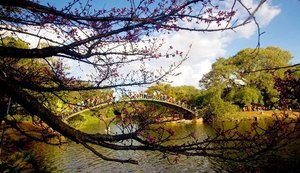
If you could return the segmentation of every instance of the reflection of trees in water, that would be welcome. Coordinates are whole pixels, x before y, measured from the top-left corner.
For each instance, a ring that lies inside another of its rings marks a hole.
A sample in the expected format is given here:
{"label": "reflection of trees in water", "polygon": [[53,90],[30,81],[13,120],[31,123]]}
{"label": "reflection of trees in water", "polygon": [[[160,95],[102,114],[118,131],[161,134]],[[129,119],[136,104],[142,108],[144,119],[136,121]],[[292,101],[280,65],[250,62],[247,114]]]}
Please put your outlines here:
{"label": "reflection of trees in water", "polygon": [[[125,164],[123,170],[167,170],[172,170],[174,166],[178,169],[187,170],[199,170],[218,171],[241,172],[257,170],[263,172],[282,172],[282,170],[286,170],[285,172],[289,172],[288,170],[295,170],[299,161],[299,150],[298,152],[299,140],[297,143],[293,143],[281,149],[282,150],[277,149],[261,155],[256,159],[243,162],[227,161],[225,163],[223,159],[198,157],[192,158],[176,155],[163,156],[163,154],[156,152],[146,152],[142,151],[130,152],[125,151],[111,152],[111,150],[102,150],[104,149],[99,147],[100,151],[110,156],[126,158],[134,155],[137,158],[141,161],[141,165],[137,167],[132,167]],[[174,138],[184,137],[191,132],[195,132],[197,139],[205,139],[207,135],[212,136],[216,135],[216,128],[219,127],[222,122],[216,122],[213,124],[205,124],[194,121],[185,121],[187,122],[176,123],[172,122],[164,123],[165,129],[172,129],[174,132]],[[67,144],[65,152],[70,152],[65,154],[61,159],[70,161],[70,163],[74,164],[76,163],[71,161],[80,155],[83,159],[82,163],[88,163],[93,154],[84,152],[84,149],[78,145],[72,143],[72,144]],[[95,127],[91,126],[87,127],[86,132],[89,129],[94,132],[98,131],[104,131],[104,126],[99,124],[94,124]],[[240,124],[241,128],[251,130],[250,125],[253,121],[246,120],[248,121],[241,121]],[[102,170],[103,165],[107,163],[100,160],[95,163],[91,163],[92,167]],[[177,142],[184,142],[187,144],[193,142],[192,138],[185,138],[185,141],[171,141],[173,145]],[[264,127],[272,121],[267,120],[258,121]],[[228,128],[232,128],[233,122],[227,122],[226,120],[224,127]],[[55,163],[60,161],[58,157],[53,157],[59,160],[49,158],[47,160]],[[51,152],[59,153],[61,150],[53,147]],[[113,169],[114,166],[119,167],[114,163],[110,163],[108,168]],[[213,147],[223,146],[223,144],[212,143]],[[117,131],[116,126],[112,125],[111,128],[112,131]],[[158,128],[159,126],[152,125],[152,129]],[[166,161],[169,159],[171,163],[176,165],[171,165]],[[83,164],[74,166],[78,168]],[[68,145],[73,149],[68,149]],[[227,154],[225,150],[223,154]],[[78,154],[81,152],[86,154]],[[177,159],[177,164],[174,163]],[[47,151],[46,155],[50,152]],[[69,157],[68,159],[63,157]],[[66,169],[71,169],[67,167]]]}
{"label": "reflection of trees in water", "polygon": [[[212,143],[212,145],[224,148],[222,152],[224,155],[228,154],[232,157],[248,158],[243,162],[239,162],[232,160],[224,160],[217,158],[212,159],[212,162],[221,162],[225,170],[230,170],[236,172],[258,171],[263,172],[292,172],[300,170],[299,161],[300,163],[300,155],[299,147],[300,142],[299,138],[300,134],[299,127],[299,121],[295,118],[289,118],[283,114],[281,114],[276,117],[270,118],[265,118],[257,120],[243,120],[238,122],[226,121],[217,121],[207,127],[210,127],[210,131],[206,131],[214,136],[218,136],[220,133],[220,128],[229,129],[234,128],[233,133],[244,139],[249,139],[242,142],[233,140],[227,143]],[[235,149],[229,148],[232,147],[236,148],[241,147],[244,151],[234,154]],[[227,136],[231,136],[232,132],[225,135]],[[233,127],[238,124],[237,128]],[[225,131],[222,129],[221,133]],[[256,145],[256,148],[252,145]]]}

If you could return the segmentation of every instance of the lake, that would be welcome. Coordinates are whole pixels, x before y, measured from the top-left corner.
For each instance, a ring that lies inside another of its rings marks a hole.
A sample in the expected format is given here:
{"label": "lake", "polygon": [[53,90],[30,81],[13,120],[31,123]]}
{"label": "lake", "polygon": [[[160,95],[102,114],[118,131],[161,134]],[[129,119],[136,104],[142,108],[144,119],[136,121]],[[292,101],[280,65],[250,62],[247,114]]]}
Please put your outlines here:
{"label": "lake", "polygon": [[[248,163],[237,163],[225,162],[211,158],[205,157],[190,157],[180,156],[177,163],[171,163],[158,152],[132,151],[116,151],[98,147],[96,148],[103,154],[111,157],[122,158],[132,158],[139,161],[139,165],[126,164],[104,161],[93,154],[82,146],[73,142],[60,146],[52,146],[42,143],[33,142],[27,146],[33,151],[33,152],[39,163],[40,164],[47,167],[51,172],[130,172],[155,172],[168,173],[185,172],[189,173],[196,172],[242,172],[248,170],[264,172],[272,171],[277,172],[283,171],[288,172],[300,171],[299,167],[300,163],[299,152],[299,145],[295,144],[286,147],[284,152],[273,153],[275,157],[271,159],[269,157],[265,159],[265,163],[258,163],[254,162]],[[214,127],[218,126],[220,123],[224,123],[228,126],[232,126],[232,122],[227,121],[223,122],[216,122],[210,125],[203,124],[202,121],[186,120],[186,121],[167,123],[165,126],[174,130],[175,134],[180,135],[188,134],[194,131],[198,138],[203,138],[214,133]],[[80,127],[82,131],[93,133],[105,133],[105,125],[98,120]],[[240,130],[247,130],[252,122],[251,120],[244,120],[240,126]],[[270,120],[266,119],[262,119],[258,122],[266,127]],[[110,128],[111,131],[118,131],[117,125],[112,125]],[[169,157],[171,162],[176,159],[173,157]],[[287,150],[292,151],[292,155],[288,154]]]}

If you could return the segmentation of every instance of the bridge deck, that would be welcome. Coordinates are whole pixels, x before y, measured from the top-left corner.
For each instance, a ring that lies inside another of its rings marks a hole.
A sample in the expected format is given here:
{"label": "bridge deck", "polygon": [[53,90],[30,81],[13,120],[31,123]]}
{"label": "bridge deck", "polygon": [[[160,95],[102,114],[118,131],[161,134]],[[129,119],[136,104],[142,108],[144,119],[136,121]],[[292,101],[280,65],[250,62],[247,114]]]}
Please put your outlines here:
{"label": "bridge deck", "polygon": [[185,115],[189,119],[196,116],[195,112],[190,109],[187,108],[177,104],[162,100],[153,99],[143,98],[137,98],[133,99],[130,99],[122,100],[114,102],[104,103],[96,105],[92,107],[86,108],[77,112],[73,113],[63,119],[68,119],[75,116],[88,110],[92,110],[94,109],[103,107],[104,108],[110,105],[125,102],[146,102],[159,104],[170,108],[176,111]]}

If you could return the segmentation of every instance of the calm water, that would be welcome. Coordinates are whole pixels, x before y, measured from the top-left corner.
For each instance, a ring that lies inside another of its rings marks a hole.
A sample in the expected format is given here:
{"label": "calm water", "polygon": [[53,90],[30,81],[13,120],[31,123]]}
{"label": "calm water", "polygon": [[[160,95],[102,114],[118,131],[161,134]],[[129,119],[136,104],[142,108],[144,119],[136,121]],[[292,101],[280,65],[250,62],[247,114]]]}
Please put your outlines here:
{"label": "calm water", "polygon": [[[226,163],[207,158],[208,157],[192,157],[188,158],[181,156],[177,164],[170,164],[167,160],[162,157],[161,153],[155,152],[133,151],[114,151],[99,147],[98,149],[103,154],[111,157],[122,158],[133,158],[139,161],[139,165],[126,164],[104,161],[98,158],[79,144],[71,143],[59,147],[55,146],[51,146],[41,143],[34,143],[29,146],[31,147],[40,164],[46,167],[53,172],[138,172],[136,173],[145,172],[157,172],[166,173],[170,172],[174,173],[179,172],[185,172],[189,173],[194,172],[231,172],[238,167],[231,167]],[[198,121],[187,121],[179,123],[170,123],[166,125],[174,130],[176,134],[180,135],[187,134],[191,132],[196,132],[198,138],[202,138],[208,134],[213,133],[213,128],[217,123],[214,125],[206,125]],[[88,132],[94,132],[103,133],[105,128],[103,124],[99,122],[94,122],[82,128],[83,131]],[[244,121],[241,130],[247,130],[251,122]],[[111,126],[111,131],[118,131],[117,126]],[[288,164],[295,164],[300,163],[298,159]],[[267,124],[268,122],[264,120],[260,120],[260,124]],[[292,166],[297,167],[297,165],[289,165],[292,170],[296,170]],[[233,123],[227,123],[228,126]],[[293,147],[297,149],[297,145]],[[286,165],[282,165],[283,169]],[[261,170],[261,168],[254,168],[257,169]]]}

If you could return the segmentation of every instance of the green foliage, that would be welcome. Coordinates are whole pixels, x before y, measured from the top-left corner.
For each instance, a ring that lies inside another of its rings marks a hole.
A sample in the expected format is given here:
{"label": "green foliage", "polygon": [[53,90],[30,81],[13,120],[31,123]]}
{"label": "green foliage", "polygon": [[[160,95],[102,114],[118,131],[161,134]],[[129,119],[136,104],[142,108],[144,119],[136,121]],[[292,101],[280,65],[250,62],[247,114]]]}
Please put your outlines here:
{"label": "green foliage", "polygon": [[[0,67],[6,71],[7,75],[13,74],[14,75],[20,73],[18,80],[22,81],[33,87],[38,85],[46,87],[55,87],[59,85],[61,79],[57,79],[57,75],[64,75],[56,71],[60,69],[65,70],[70,67],[63,65],[62,61],[50,57],[43,59],[20,59],[12,58],[6,57],[8,58],[0,58]],[[70,114],[71,110],[67,103],[77,104],[84,100],[89,99],[93,97],[98,97],[98,99],[105,100],[108,94],[113,92],[110,90],[98,90],[76,91],[72,91],[48,92],[41,94],[32,90],[28,91],[37,98],[46,107],[58,115],[65,114]],[[29,44],[19,39],[11,37],[6,37],[0,40],[0,45],[5,45],[5,46],[22,48],[27,49],[29,48]],[[87,83],[89,82],[75,81],[80,85],[84,85],[88,86],[92,84]],[[42,42],[38,47],[48,47],[48,44]],[[19,116],[18,119],[20,120],[25,119]]]}
{"label": "green foliage", "polygon": [[102,100],[103,103],[105,99],[106,100],[107,95],[111,94],[113,91],[108,89],[104,89],[102,90],[94,90],[78,91],[72,91],[68,92],[68,96],[69,100],[75,103],[77,102],[81,102],[82,100],[86,100],[94,97],[98,97],[98,99]]}
{"label": "green foliage", "polygon": [[209,120],[215,117],[220,117],[226,115],[224,114],[232,113],[236,112],[238,110],[237,106],[236,106],[231,103],[227,101],[224,101],[221,97],[222,91],[218,89],[212,89],[208,91],[207,92],[203,97],[203,106],[201,110],[200,109],[200,114],[204,116],[203,117],[204,119]]}
{"label": "green foliage", "polygon": [[224,88],[232,85],[233,81],[232,78],[234,74],[235,76],[236,67],[228,62],[228,59],[223,58],[219,58],[216,62],[212,64],[212,69],[209,73],[205,74],[199,82],[200,87],[204,89],[208,89],[213,87]]}
{"label": "green foliage", "polygon": [[248,106],[252,103],[258,103],[263,104],[268,107],[271,107],[277,104],[279,99],[279,93],[274,87],[274,76],[280,77],[284,76],[284,70],[278,70],[273,73],[265,70],[260,72],[261,69],[266,69],[285,66],[289,65],[292,55],[288,52],[276,47],[268,47],[266,48],[261,48],[258,50],[250,49],[250,48],[242,50],[235,55],[226,59],[222,58],[218,59],[212,66],[212,70],[203,76],[203,77],[199,82],[200,86],[204,89],[218,88],[222,93],[222,99],[236,104],[240,106]]}
{"label": "green foliage", "polygon": [[169,84],[163,83],[159,83],[155,85],[149,87],[146,92],[149,94],[153,94],[155,91],[159,91],[160,94],[165,94],[169,96],[174,96],[173,90],[174,91],[172,86]]}
{"label": "green foliage", "polygon": [[280,69],[271,73],[270,71],[261,69],[266,69],[287,66],[292,57],[290,53],[277,47],[268,47],[266,48],[261,48],[257,50],[249,48],[240,51],[235,55],[226,59],[224,58],[220,58],[212,65],[212,69],[209,73],[205,74],[199,82],[200,87],[206,90],[206,94],[198,97],[197,102],[203,106],[201,106],[203,114],[209,117],[220,116],[238,109],[233,104],[237,105],[241,108],[245,106],[249,107],[252,103],[265,105],[266,107],[270,108],[278,105],[279,99],[279,92],[274,87],[274,76],[281,78],[284,77],[285,69]]}
{"label": "green foliage", "polygon": [[188,103],[186,104],[193,107],[197,106],[196,100],[197,102],[198,97],[202,95],[202,91],[195,88],[196,87],[190,86],[177,86],[179,87],[174,87],[174,91],[175,95],[174,97],[179,100],[181,100],[186,103]]}
{"label": "green foliage", "polygon": [[22,151],[16,151],[14,152],[9,154],[9,156],[4,160],[0,161],[0,172],[6,173],[10,173],[29,172],[50,172],[45,168],[39,168],[40,165],[37,165],[34,157],[32,154]]}
{"label": "green foliage", "polygon": [[164,94],[175,99],[177,101],[181,101],[179,102],[184,103],[192,107],[199,106],[199,104],[197,104],[198,96],[199,98],[202,94],[202,91],[192,86],[171,86],[170,84],[160,83],[159,83],[148,88],[146,92],[150,95],[157,91],[161,94],[159,95],[164,95]]}
{"label": "green foliage", "polygon": [[86,120],[85,116],[84,116],[80,114],[77,115],[72,117],[67,120],[68,124],[69,124],[74,127],[78,127],[83,124]]}
{"label": "green foliage", "polygon": [[29,44],[20,39],[18,39],[11,37],[5,37],[0,40],[0,45],[4,45],[8,47],[12,47],[23,48],[29,48],[28,44],[29,46]]}
{"label": "green foliage", "polygon": [[[18,67],[26,65],[27,63],[32,61],[33,60],[25,59],[21,59],[23,60],[18,59],[14,59],[9,57],[1,57],[0,60],[0,67],[4,69],[6,67],[11,66],[15,68],[16,67]],[[18,39],[11,37],[5,37],[0,40],[0,44],[1,46],[14,47],[20,48],[27,49],[29,48],[28,43],[27,43],[20,39]]]}
{"label": "green foliage", "polygon": [[250,106],[252,102],[253,103],[263,103],[261,92],[256,88],[246,87],[247,86],[242,86],[240,87],[232,88],[226,96],[225,100],[230,101],[240,106],[241,107],[246,106]]}
{"label": "green foliage", "polygon": [[286,73],[284,78],[276,78],[275,81],[275,86],[278,91],[280,94],[280,106],[282,106],[284,108],[288,108],[299,109],[300,107],[300,77],[299,73],[300,68],[299,67],[294,69],[289,69]]}

